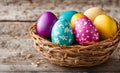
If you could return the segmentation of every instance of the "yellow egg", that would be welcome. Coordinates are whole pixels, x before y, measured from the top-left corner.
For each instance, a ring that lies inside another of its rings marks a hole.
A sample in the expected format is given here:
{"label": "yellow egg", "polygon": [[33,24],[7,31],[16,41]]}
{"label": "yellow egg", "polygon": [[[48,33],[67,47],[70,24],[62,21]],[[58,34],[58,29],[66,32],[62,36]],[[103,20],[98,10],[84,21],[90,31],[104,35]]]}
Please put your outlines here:
{"label": "yellow egg", "polygon": [[117,27],[116,23],[110,16],[104,15],[100,15],[96,17],[94,21],[94,23],[100,34],[100,39],[105,40],[103,39],[107,39],[115,35],[117,31]]}
{"label": "yellow egg", "polygon": [[86,16],[80,13],[77,13],[73,15],[71,19],[71,24],[70,25],[72,28],[73,30],[74,28],[75,21],[79,19],[79,18],[86,17]]}
{"label": "yellow egg", "polygon": [[90,20],[95,21],[93,20],[97,17],[96,16],[103,14],[107,14],[106,13],[102,8],[98,7],[93,7],[91,8],[90,8],[84,12],[84,16],[85,14]]}

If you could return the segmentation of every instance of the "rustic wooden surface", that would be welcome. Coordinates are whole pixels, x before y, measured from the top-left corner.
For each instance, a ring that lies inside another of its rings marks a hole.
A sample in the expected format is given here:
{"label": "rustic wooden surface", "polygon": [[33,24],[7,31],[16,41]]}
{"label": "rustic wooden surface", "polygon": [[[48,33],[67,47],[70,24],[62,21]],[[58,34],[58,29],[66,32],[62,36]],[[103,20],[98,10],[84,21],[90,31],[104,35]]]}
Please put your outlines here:
{"label": "rustic wooden surface", "polygon": [[[43,12],[48,10],[54,12],[58,17],[63,11],[72,9],[82,12],[90,7],[95,6],[99,6],[104,8],[109,15],[118,20],[120,20],[120,0],[98,0],[94,1],[90,0],[70,0],[72,1],[64,0],[18,0],[0,0],[0,71],[35,71],[33,72],[40,71],[44,72],[46,71],[47,73],[52,71],[57,72],[57,71],[64,72],[74,72],[81,71],[81,72],[85,71],[89,72],[96,71],[104,71],[102,72],[109,71],[119,71],[120,73],[120,43],[118,47],[118,48],[113,54],[108,61],[103,64],[99,65],[100,66],[88,67],[72,68],[66,67],[62,67],[51,64],[46,60],[39,55],[35,49],[33,45],[33,41],[31,39],[28,34],[30,25],[36,21],[38,16]],[[36,66],[31,64],[31,63],[35,61],[40,61],[42,62],[37,68]],[[32,57],[27,59],[26,56],[31,53]]]}

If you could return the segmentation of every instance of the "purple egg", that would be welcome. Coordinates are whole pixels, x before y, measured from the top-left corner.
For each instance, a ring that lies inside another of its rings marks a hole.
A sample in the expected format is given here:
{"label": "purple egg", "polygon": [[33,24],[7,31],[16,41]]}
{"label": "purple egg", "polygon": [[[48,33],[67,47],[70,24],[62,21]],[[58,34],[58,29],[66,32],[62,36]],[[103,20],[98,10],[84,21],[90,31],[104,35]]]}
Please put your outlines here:
{"label": "purple egg", "polygon": [[38,18],[37,23],[36,30],[39,35],[47,38],[50,38],[51,34],[51,31],[53,26],[57,20],[57,18],[52,12],[46,11],[48,12],[45,12]]}

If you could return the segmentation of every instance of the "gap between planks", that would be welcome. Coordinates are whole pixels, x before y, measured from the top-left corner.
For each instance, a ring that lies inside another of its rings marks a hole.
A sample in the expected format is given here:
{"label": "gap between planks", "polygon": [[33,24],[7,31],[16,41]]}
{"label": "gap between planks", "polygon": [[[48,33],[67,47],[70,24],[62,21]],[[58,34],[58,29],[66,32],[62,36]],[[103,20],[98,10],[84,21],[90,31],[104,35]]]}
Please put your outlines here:
{"label": "gap between planks", "polygon": [[37,20],[0,20],[0,22],[35,22]]}

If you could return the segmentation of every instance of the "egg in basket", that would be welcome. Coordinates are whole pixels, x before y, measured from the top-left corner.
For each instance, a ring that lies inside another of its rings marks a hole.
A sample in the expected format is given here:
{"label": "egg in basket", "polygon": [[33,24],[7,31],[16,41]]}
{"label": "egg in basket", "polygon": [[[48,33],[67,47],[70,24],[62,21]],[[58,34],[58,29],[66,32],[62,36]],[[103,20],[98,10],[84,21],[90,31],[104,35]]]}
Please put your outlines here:
{"label": "egg in basket", "polygon": [[[62,66],[74,67],[89,66],[93,66],[98,65],[106,61],[110,57],[113,52],[117,47],[120,40],[120,30],[119,23],[118,23],[112,18],[108,15],[106,13],[102,8],[96,7],[94,7],[87,10],[83,13],[78,12],[74,10],[69,10],[61,14],[58,18],[51,12],[47,11],[42,14],[41,15],[38,19],[37,22],[32,25],[31,25],[30,29],[30,33],[29,33],[31,37],[34,41],[35,42],[35,46],[40,54],[42,56],[48,60],[52,63]],[[93,11],[93,13],[90,12]]]}

